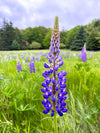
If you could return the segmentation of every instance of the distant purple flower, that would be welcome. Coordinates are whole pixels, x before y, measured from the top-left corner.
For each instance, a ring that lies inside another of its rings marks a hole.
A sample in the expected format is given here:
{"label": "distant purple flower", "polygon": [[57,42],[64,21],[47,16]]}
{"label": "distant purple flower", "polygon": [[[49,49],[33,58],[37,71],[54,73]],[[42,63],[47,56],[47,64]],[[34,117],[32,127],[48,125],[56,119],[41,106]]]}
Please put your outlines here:
{"label": "distant purple flower", "polygon": [[26,58],[26,62],[28,62],[28,57],[29,59],[28,55]]}
{"label": "distant purple flower", "polygon": [[29,65],[30,71],[30,73],[35,73],[35,65],[33,61],[33,56],[32,58],[31,56]]}
{"label": "distant purple flower", "polygon": [[95,59],[95,62],[97,62],[97,59]]}
{"label": "distant purple flower", "polygon": [[50,52],[48,54],[48,58],[50,65],[46,63],[44,63],[44,67],[48,70],[45,70],[42,74],[44,78],[45,76],[44,82],[42,84],[43,88],[41,90],[43,93],[44,101],[42,101],[42,103],[44,106],[45,110],[43,110],[43,113],[46,114],[50,112],[51,110],[51,116],[54,116],[55,112],[56,111],[60,116],[64,115],[62,114],[68,111],[68,109],[66,109],[66,105],[65,101],[67,97],[66,96],[68,92],[66,90],[66,83],[67,79],[65,77],[67,74],[64,70],[58,73],[59,72],[57,72],[59,68],[63,65],[63,58],[60,56],[59,55],[60,52],[59,47],[60,34],[58,24],[58,17],[56,17],[55,22],[55,24],[52,32],[51,41]]}
{"label": "distant purple flower", "polygon": [[18,58],[17,61],[17,70],[18,72],[22,71],[22,67],[20,62]]}
{"label": "distant purple flower", "polygon": [[87,62],[87,57],[86,50],[86,46],[84,45],[81,52],[81,61],[83,62]]}
{"label": "distant purple flower", "polygon": [[37,56],[36,59],[38,59],[40,62],[41,56]]}

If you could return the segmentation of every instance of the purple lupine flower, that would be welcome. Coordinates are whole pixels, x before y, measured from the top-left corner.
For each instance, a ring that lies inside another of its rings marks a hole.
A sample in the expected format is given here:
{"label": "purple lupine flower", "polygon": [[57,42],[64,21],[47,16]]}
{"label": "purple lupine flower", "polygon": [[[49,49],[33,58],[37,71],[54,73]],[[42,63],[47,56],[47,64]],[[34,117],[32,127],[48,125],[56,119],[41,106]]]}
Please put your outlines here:
{"label": "purple lupine flower", "polygon": [[20,62],[18,58],[17,61],[17,72],[18,72],[22,71],[22,67]]}
{"label": "purple lupine flower", "polygon": [[87,62],[87,58],[86,49],[85,43],[84,45],[81,52],[81,61],[83,62]]}
{"label": "purple lupine flower", "polygon": [[33,61],[33,57],[31,56],[29,65],[30,71],[30,73],[35,73],[35,65]]}
{"label": "purple lupine flower", "polygon": [[64,102],[67,98],[66,96],[68,92],[66,90],[66,84],[65,84],[67,80],[65,77],[67,74],[64,70],[58,73],[57,70],[58,72],[59,66],[60,68],[63,64],[63,58],[60,56],[59,55],[60,52],[59,47],[59,43],[60,35],[58,21],[58,17],[56,17],[55,22],[55,24],[52,32],[51,41],[50,52],[48,54],[48,59],[50,64],[44,63],[44,67],[48,70],[45,70],[42,74],[44,78],[45,76],[44,82],[42,84],[43,88],[41,90],[44,94],[43,93],[44,101],[42,101],[42,103],[44,106],[45,110],[43,110],[43,113],[46,114],[50,112],[51,112],[51,116],[54,116],[56,111],[60,116],[64,115],[62,114],[68,111],[68,109],[66,109],[66,103]]}

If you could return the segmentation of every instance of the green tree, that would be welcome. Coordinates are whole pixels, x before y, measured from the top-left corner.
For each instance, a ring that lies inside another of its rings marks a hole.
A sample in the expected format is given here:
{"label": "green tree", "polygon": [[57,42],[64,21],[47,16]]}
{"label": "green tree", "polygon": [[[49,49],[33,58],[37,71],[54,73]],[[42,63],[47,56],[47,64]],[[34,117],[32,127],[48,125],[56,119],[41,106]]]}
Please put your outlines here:
{"label": "green tree", "polygon": [[86,27],[86,31],[88,35],[87,40],[87,49],[90,50],[100,50],[100,19],[96,19],[92,21],[92,23],[87,25]]}
{"label": "green tree", "polygon": [[94,28],[99,27],[100,29],[100,19],[96,19],[94,23]]}
{"label": "green tree", "polygon": [[72,45],[73,41],[76,37],[76,35],[78,32],[80,28],[80,26],[77,26],[75,27],[70,30],[66,32],[66,38],[65,42],[66,48],[70,49],[71,45]]}
{"label": "green tree", "polygon": [[15,34],[12,22],[10,21],[9,23],[5,21],[5,18],[3,21],[3,24],[0,31],[0,49],[3,50],[10,50],[11,49],[11,45],[14,39]]}
{"label": "green tree", "polygon": [[76,38],[74,40],[72,45],[71,46],[71,50],[81,50],[83,46],[86,41],[86,33],[83,26],[81,26],[78,33],[76,34]]}
{"label": "green tree", "polygon": [[50,28],[48,28],[48,29],[42,26],[37,27],[33,28],[33,40],[37,42],[41,43],[41,47],[44,48],[43,41],[47,33],[49,32]]}
{"label": "green tree", "polygon": [[100,31],[98,31],[96,37],[95,37],[99,44],[100,44]]}
{"label": "green tree", "polygon": [[24,42],[28,41],[30,44],[34,41],[41,43],[41,48],[43,48],[43,41],[47,33],[49,32],[50,28],[46,28],[42,26],[38,26],[40,27],[35,27],[33,28],[29,27],[24,30],[22,30],[22,42]]}
{"label": "green tree", "polygon": [[85,30],[87,34],[88,37],[91,33],[92,31],[92,30],[96,28],[100,30],[100,19],[94,19],[91,24],[90,22],[89,24],[84,26]]}
{"label": "green tree", "polygon": [[66,44],[64,43],[66,43],[66,39],[67,33],[65,32],[68,32],[64,30],[60,32],[60,43]]}
{"label": "green tree", "polygon": [[20,44],[15,40],[14,39],[11,46],[11,50],[19,50],[20,48]]}
{"label": "green tree", "polygon": [[20,45],[22,41],[21,30],[20,30],[16,27],[15,26],[14,33],[15,31],[15,36],[14,39],[16,39],[16,40]]}
{"label": "green tree", "polygon": [[68,40],[67,44],[67,48],[70,49],[71,45],[72,46],[74,38],[73,38],[72,34],[70,34]]}
{"label": "green tree", "polygon": [[43,47],[45,48],[49,48],[50,47],[51,35],[52,31],[50,30],[46,35],[43,41]]}
{"label": "green tree", "polygon": [[100,42],[99,41],[100,37],[98,35],[99,33],[95,30],[93,29],[89,36],[87,40],[87,45],[86,46],[88,50],[100,50]]}
{"label": "green tree", "polygon": [[22,41],[24,44],[27,40],[29,43],[32,43],[33,37],[33,28],[29,27],[23,30],[21,30]]}

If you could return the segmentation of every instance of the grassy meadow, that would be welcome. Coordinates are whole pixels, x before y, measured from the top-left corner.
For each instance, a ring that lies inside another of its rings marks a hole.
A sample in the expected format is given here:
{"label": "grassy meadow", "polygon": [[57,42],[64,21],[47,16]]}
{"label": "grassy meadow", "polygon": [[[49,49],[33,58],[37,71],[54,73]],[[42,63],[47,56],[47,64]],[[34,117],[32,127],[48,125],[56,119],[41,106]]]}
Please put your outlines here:
{"label": "grassy meadow", "polygon": [[[47,57],[48,50],[40,50],[35,51],[18,51],[0,52],[0,133],[53,133],[54,129],[53,118],[48,114],[43,114],[42,112],[44,108],[41,102],[43,99],[43,94],[41,91],[42,86],[41,84],[44,80],[42,74],[45,70],[43,64],[48,61]],[[68,112],[61,117],[57,115],[58,132],[61,133],[100,133],[100,52],[87,52],[87,62],[81,62],[80,56],[81,52],[78,52],[62,50],[60,54],[63,58],[64,64],[58,71],[65,70],[67,73],[67,85],[66,89],[68,92],[68,97],[66,101],[68,110]],[[34,56],[35,69],[36,73],[30,73],[29,69],[29,65],[30,55]],[[17,72],[17,56],[22,64],[22,72]]]}

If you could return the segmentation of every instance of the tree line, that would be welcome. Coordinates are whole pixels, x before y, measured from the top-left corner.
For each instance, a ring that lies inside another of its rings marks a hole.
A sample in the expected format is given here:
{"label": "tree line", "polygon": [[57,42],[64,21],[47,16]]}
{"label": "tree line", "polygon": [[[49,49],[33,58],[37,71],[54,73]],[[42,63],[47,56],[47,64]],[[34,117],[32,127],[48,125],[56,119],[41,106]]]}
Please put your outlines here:
{"label": "tree line", "polygon": [[[12,21],[8,22],[4,19],[0,29],[0,50],[14,50],[39,49],[44,49],[49,48],[50,44],[52,30],[51,28],[47,28],[43,26],[33,27],[29,27],[25,29],[18,29],[16,26],[14,29]],[[65,30],[60,31],[60,48],[64,48],[74,50],[81,50],[85,42],[87,50],[100,50],[100,19],[96,19],[92,21],[93,22],[87,25],[83,26],[78,25],[70,30],[69,31]]]}

